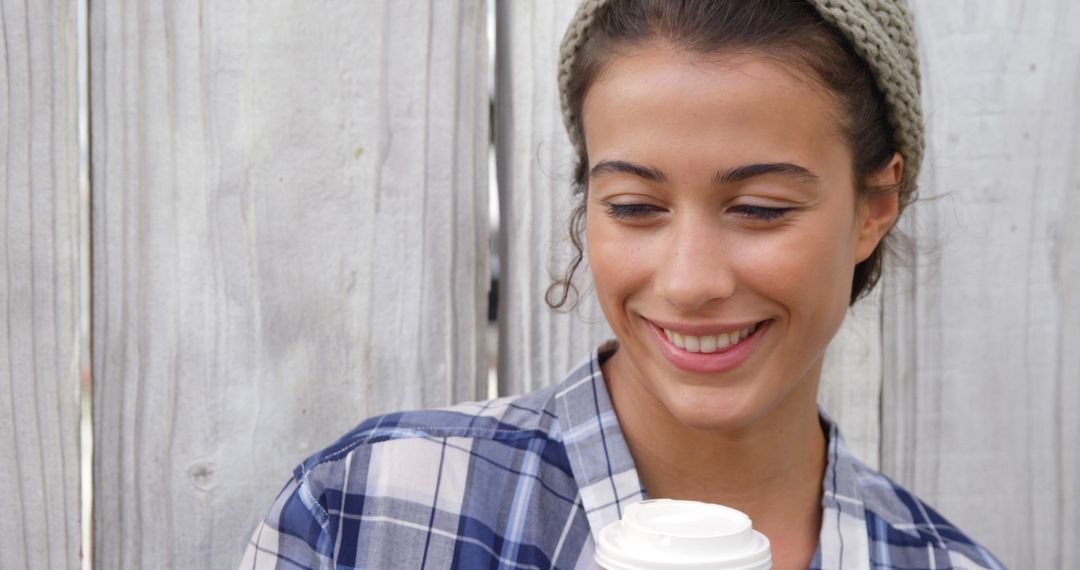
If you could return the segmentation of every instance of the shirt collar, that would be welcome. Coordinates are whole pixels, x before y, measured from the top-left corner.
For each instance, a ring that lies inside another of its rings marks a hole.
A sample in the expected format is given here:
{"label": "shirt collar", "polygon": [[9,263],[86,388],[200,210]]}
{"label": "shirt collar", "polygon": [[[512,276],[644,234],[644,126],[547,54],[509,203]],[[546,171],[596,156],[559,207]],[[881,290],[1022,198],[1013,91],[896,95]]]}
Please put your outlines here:
{"label": "shirt collar", "polygon": [[560,433],[579,491],[579,498],[587,517],[594,540],[604,526],[620,519],[624,508],[643,499],[645,495],[626,442],[622,433],[601,372],[601,363],[618,346],[613,340],[597,348],[589,359],[573,371],[557,388],[555,397]]}
{"label": "shirt collar", "polygon": [[[624,508],[647,497],[639,478],[610,399],[601,370],[601,364],[618,346],[614,340],[600,346],[557,387],[555,398],[560,433],[579,491],[579,497],[589,523],[593,539],[604,526],[620,519]],[[860,483],[872,471],[850,453],[835,422],[819,407],[822,425],[828,435],[828,455],[823,487],[823,516],[819,545],[822,567],[841,567],[842,563],[834,558],[843,549],[845,561],[861,559],[847,555],[868,553],[869,546],[864,513],[868,509],[885,515],[896,510],[877,503],[895,496],[890,493],[870,494],[865,504]]]}

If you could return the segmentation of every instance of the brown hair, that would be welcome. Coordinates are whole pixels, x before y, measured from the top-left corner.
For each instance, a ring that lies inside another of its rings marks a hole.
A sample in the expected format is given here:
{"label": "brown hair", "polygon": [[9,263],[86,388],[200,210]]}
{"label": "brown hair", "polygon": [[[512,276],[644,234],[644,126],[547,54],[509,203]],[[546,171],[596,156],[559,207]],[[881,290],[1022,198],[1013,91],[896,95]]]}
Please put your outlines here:
{"label": "brown hair", "polygon": [[[867,179],[888,165],[896,149],[884,99],[868,66],[837,29],[827,23],[812,6],[803,0],[612,0],[599,9],[571,69],[567,93],[574,128],[582,135],[581,110],[587,91],[613,55],[621,48],[645,44],[659,39],[690,53],[712,54],[724,51],[749,51],[794,64],[810,72],[811,78],[831,93],[839,105],[841,128],[853,154],[853,176],[858,194],[898,192],[900,212],[915,199],[915,183],[907,177],[896,187],[868,187]],[[581,151],[574,169],[573,188],[579,199],[569,219],[569,237],[575,253],[565,273],[551,284],[546,293],[547,305],[557,309],[575,306],[579,298],[572,278],[584,259],[584,233],[588,179],[588,156]],[[870,291],[880,278],[883,253],[895,239],[888,233],[870,256],[855,267],[850,300],[852,304]]]}

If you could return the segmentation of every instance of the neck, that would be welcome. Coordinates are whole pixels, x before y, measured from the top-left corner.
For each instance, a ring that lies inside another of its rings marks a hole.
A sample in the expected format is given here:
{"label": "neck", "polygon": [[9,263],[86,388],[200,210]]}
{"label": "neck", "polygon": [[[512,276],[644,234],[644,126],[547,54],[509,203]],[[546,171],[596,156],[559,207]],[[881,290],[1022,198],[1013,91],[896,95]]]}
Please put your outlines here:
{"label": "neck", "polygon": [[786,558],[797,551],[808,564],[807,552],[812,555],[820,528],[822,480],[825,468],[826,440],[819,421],[815,397],[822,364],[817,363],[798,386],[771,410],[746,425],[730,429],[703,429],[683,424],[650,394],[634,388],[641,385],[632,378],[633,370],[624,369],[629,359],[620,362],[618,351],[603,367],[615,409],[641,481],[650,497],[695,500],[721,504],[743,511],[751,517],[755,528],[767,535],[774,544],[774,555]]}

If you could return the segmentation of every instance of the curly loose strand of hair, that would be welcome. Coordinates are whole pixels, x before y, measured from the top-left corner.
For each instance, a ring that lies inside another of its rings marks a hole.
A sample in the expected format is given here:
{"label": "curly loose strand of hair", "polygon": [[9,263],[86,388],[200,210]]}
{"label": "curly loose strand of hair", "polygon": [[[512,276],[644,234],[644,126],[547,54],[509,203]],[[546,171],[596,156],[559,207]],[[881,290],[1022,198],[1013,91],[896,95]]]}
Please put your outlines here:
{"label": "curly loose strand of hair", "polygon": [[577,307],[580,301],[580,293],[573,281],[574,275],[584,260],[584,230],[587,210],[584,192],[574,193],[582,197],[570,215],[568,223],[568,231],[570,240],[574,253],[565,272],[560,276],[551,276],[552,282],[547,289],[545,295],[545,301],[551,309],[570,311]]}

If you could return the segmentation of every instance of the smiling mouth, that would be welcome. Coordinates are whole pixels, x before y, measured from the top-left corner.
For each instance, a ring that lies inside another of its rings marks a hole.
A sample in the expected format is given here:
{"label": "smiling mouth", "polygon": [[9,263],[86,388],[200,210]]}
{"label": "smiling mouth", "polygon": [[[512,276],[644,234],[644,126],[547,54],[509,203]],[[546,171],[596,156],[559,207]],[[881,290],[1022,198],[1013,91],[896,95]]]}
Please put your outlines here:
{"label": "smiling mouth", "polygon": [[733,348],[756,332],[766,321],[762,321],[744,329],[712,335],[697,336],[679,333],[666,328],[661,329],[669,341],[678,348],[691,353],[710,353],[727,351]]}

